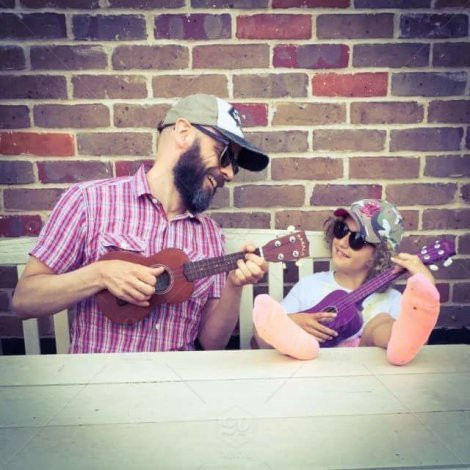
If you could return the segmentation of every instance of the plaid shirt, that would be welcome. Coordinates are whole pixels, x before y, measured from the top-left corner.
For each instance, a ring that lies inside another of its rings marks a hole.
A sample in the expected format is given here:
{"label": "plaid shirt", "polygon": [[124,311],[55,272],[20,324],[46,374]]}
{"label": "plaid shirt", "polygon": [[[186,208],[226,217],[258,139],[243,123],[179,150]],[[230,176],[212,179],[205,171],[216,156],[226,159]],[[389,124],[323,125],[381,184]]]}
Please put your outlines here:
{"label": "plaid shirt", "polygon": [[[223,236],[220,228],[209,216],[185,214],[168,221],[162,206],[152,195],[142,166],[134,176],[95,181],[73,185],[64,193],[41,232],[37,244],[30,254],[44,263],[56,273],[64,273],[94,262],[109,250],[126,250],[149,256],[169,247],[181,248],[192,261],[224,254]],[[199,331],[202,310],[208,299],[220,297],[225,281],[224,273],[195,281],[192,297],[183,303],[157,306],[148,317],[133,325],[123,325],[114,323],[101,314],[95,296],[87,297],[77,304],[75,317],[72,325],[70,353],[186,350],[192,350]]]}

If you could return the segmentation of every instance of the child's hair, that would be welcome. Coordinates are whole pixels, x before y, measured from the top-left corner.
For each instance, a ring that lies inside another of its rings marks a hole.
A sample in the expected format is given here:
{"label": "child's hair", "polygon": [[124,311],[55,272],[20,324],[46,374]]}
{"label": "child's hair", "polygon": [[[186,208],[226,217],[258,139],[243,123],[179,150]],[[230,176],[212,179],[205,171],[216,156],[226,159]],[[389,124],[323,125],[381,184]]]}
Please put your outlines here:
{"label": "child's hair", "polygon": [[[394,251],[389,245],[386,240],[382,239],[380,243],[375,245],[375,249],[373,257],[373,263],[366,276],[364,283],[378,275],[380,273],[394,265],[390,258],[394,255]],[[334,238],[333,231],[336,220],[344,220],[344,217],[329,217],[324,224],[324,239],[330,251],[331,251],[333,239]],[[385,292],[389,287],[388,285],[377,291],[378,292]]]}

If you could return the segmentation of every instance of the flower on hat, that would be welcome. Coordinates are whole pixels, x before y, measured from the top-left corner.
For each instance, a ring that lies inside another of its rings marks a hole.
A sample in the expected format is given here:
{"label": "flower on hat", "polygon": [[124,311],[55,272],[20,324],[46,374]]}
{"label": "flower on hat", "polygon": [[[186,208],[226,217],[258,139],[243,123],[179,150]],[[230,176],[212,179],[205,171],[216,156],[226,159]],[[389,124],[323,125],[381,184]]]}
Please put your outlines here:
{"label": "flower on hat", "polygon": [[379,202],[377,201],[369,201],[364,205],[360,208],[360,212],[369,217],[372,217],[375,213],[379,212],[381,207]]}

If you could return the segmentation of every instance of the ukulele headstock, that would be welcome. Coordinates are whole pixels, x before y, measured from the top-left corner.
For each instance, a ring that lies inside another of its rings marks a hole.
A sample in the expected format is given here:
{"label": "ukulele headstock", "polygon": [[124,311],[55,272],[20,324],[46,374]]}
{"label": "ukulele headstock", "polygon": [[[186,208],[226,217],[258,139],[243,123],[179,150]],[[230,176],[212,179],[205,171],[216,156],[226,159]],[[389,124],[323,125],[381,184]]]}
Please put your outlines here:
{"label": "ukulele headstock", "polygon": [[309,256],[309,243],[304,231],[297,231],[270,241],[262,247],[262,254],[265,259],[270,262],[279,262],[296,261],[302,258]]}
{"label": "ukulele headstock", "polygon": [[421,251],[418,255],[421,260],[424,264],[429,266],[432,271],[437,271],[438,267],[435,263],[442,261],[444,261],[444,266],[449,266],[452,262],[452,256],[456,254],[455,249],[455,243],[451,240],[438,240],[431,245],[422,247]]}

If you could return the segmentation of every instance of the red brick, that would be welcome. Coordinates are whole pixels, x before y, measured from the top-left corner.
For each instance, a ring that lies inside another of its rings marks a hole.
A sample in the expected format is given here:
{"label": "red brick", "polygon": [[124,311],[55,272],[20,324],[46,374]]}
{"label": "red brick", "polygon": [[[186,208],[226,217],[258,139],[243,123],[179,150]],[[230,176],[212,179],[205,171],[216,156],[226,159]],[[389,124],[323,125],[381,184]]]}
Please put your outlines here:
{"label": "red brick", "polygon": [[450,288],[449,284],[445,283],[438,283],[437,282],[436,287],[440,295],[440,301],[441,303],[448,302],[450,298]]}
{"label": "red brick", "polygon": [[118,104],[114,106],[114,125],[117,127],[146,127],[156,129],[160,121],[163,120],[170,106],[166,104],[147,105],[127,104]]}
{"label": "red brick", "polygon": [[112,65],[114,70],[139,69],[164,70],[177,70],[189,67],[189,53],[187,47],[174,45],[154,46],[136,46],[119,46],[115,48],[112,57]]}
{"label": "red brick", "polygon": [[22,210],[29,211],[52,210],[58,201],[64,189],[55,188],[53,189],[28,189],[22,188],[20,189],[8,189],[4,190],[4,207],[8,210]]}
{"label": "red brick", "polygon": [[73,37],[77,40],[116,41],[143,40],[147,39],[146,24],[146,18],[142,15],[129,15],[121,14],[119,15],[74,15],[72,18]]}
{"label": "red brick", "polygon": [[312,80],[313,94],[319,96],[344,96],[359,97],[386,96],[387,92],[388,74],[385,72],[379,72],[377,73],[338,74],[334,73],[315,74]]}
{"label": "red brick", "polygon": [[449,43],[438,43],[434,44],[432,55],[432,65],[439,67],[470,67],[470,42],[451,42]]}
{"label": "red brick", "polygon": [[276,67],[299,68],[318,69],[343,68],[348,66],[349,58],[349,46],[340,44],[315,44],[311,45],[278,45],[274,47],[273,65]]}
{"label": "red brick", "polygon": [[285,74],[233,75],[233,92],[235,98],[269,98],[292,97],[307,97],[308,78],[306,74],[292,73]]}
{"label": "red brick", "polygon": [[52,13],[24,13],[20,14],[6,13],[0,13],[0,24],[2,24],[0,31],[0,39],[55,39],[66,38],[66,34],[65,15]]}
{"label": "red brick", "polygon": [[35,236],[39,235],[42,225],[41,219],[39,215],[16,215],[10,216],[0,215],[0,236],[5,237]]}
{"label": "red brick", "polygon": [[13,105],[0,105],[0,129],[14,129],[30,127],[29,110],[27,106]]}
{"label": "red brick", "polygon": [[345,205],[349,206],[352,202],[360,199],[369,198],[381,199],[382,193],[382,186],[378,185],[363,185],[351,184],[347,185],[321,184],[315,184],[310,201],[311,206],[334,206]]}
{"label": "red brick", "polygon": [[464,234],[459,236],[458,239],[458,250],[457,250],[459,254],[470,254],[470,233],[468,234]]}
{"label": "red brick", "polygon": [[446,101],[434,101],[429,104],[428,119],[429,122],[456,123],[470,123],[470,100],[450,100]]}
{"label": "red brick", "polygon": [[273,0],[272,8],[346,8],[350,6],[351,0]]}
{"label": "red brick", "polygon": [[244,183],[249,183],[263,181],[267,181],[268,177],[268,167],[259,172],[254,172],[241,168],[239,172],[236,176],[235,181],[237,184]]}
{"label": "red brick", "polygon": [[144,165],[146,173],[152,166],[155,160],[151,159],[144,160],[138,159],[140,160],[124,161],[119,161],[115,162],[115,172],[116,176],[127,176],[134,175],[140,167],[140,166]]}
{"label": "red brick", "polygon": [[117,98],[127,99],[140,98],[147,98],[147,92],[146,81],[143,76],[123,75],[103,75],[81,75],[73,77],[72,80],[74,98],[116,99]]}
{"label": "red brick", "polygon": [[204,68],[209,69],[238,69],[265,68],[269,67],[270,59],[270,53],[268,44],[239,44],[235,45],[209,45],[195,46],[193,49],[193,68],[196,69]]}
{"label": "red brick", "polygon": [[214,197],[211,202],[210,205],[209,209],[213,210],[227,208],[230,206],[230,196],[229,189],[226,187],[222,188],[219,188],[215,194]]}
{"label": "red brick", "polygon": [[392,95],[399,96],[442,96],[463,95],[465,91],[467,76],[465,72],[411,72],[407,73],[396,73],[392,74],[392,82],[391,89]]}
{"label": "red brick", "polygon": [[14,8],[15,6],[15,0],[3,0],[1,4],[0,5],[0,9],[3,8]]}
{"label": "red brick", "polygon": [[93,161],[69,161],[65,162],[55,161],[50,161],[46,162],[37,162],[39,180],[43,183],[72,183],[97,179],[109,178],[113,176],[111,164],[107,162]]}
{"label": "red brick", "polygon": [[[467,331],[469,327],[468,310],[468,306],[442,306],[440,312],[437,323],[437,327],[443,328],[447,332],[451,332],[459,330],[463,332]],[[459,342],[462,342],[466,340],[459,339]]]}
{"label": "red brick", "polygon": [[468,17],[464,15],[432,14],[416,14],[401,15],[400,20],[400,38],[454,38],[467,36],[468,24]]}
{"label": "red brick", "polygon": [[410,203],[424,205],[434,205],[445,204],[453,201],[457,190],[457,185],[452,183],[447,184],[441,183],[421,183],[405,184],[401,183],[399,184],[389,184],[386,189],[386,199],[389,201],[398,205],[409,205]]}
{"label": "red brick", "polygon": [[386,135],[385,131],[367,130],[362,130],[343,129],[339,130],[313,130],[313,150],[349,151],[379,151],[384,149],[385,145],[385,139]]}
{"label": "red brick", "polygon": [[463,134],[463,128],[439,128],[421,128],[397,130],[392,130],[391,135],[390,150],[395,151],[408,150],[425,151],[456,150],[460,149],[460,144]]}
{"label": "red brick", "polygon": [[344,104],[324,103],[303,103],[298,102],[294,103],[278,103],[275,107],[272,125],[319,125],[341,123],[346,122],[346,108]]}
{"label": "red brick", "polygon": [[358,44],[353,46],[353,65],[356,67],[423,67],[429,65],[429,54],[430,44],[410,43],[408,44]]}
{"label": "red brick", "polygon": [[95,9],[99,8],[99,0],[68,0],[65,2],[62,0],[21,0],[21,6],[33,9],[44,8],[76,9]]}
{"label": "red brick", "polygon": [[10,298],[7,292],[0,292],[0,311],[5,312],[9,311],[10,309]]}
{"label": "red brick", "polygon": [[157,15],[155,18],[155,32],[154,34],[156,39],[199,40],[231,39],[231,18],[229,14],[216,15],[202,14],[171,14]]}
{"label": "red brick", "polygon": [[322,157],[306,158],[285,158],[273,159],[271,163],[271,176],[273,180],[330,180],[342,178],[343,174],[343,164],[342,159],[336,158],[326,158]]}
{"label": "red brick", "polygon": [[461,198],[466,204],[470,203],[470,184],[464,184],[466,185],[462,185],[460,189]]}
{"label": "red brick", "polygon": [[453,259],[453,263],[449,266],[438,270],[435,274],[436,279],[459,279],[468,280],[470,277],[470,259],[466,258],[467,259]]}
{"label": "red brick", "polygon": [[58,70],[72,70],[95,69],[103,69],[107,67],[107,57],[103,48],[98,46],[33,46],[30,51],[31,61],[31,66],[33,69]]}
{"label": "red brick", "polygon": [[395,157],[351,157],[349,160],[349,174],[350,178],[363,179],[400,179],[417,178],[419,175],[419,170],[420,162],[419,158]]}
{"label": "red brick", "polygon": [[305,189],[303,185],[284,185],[280,186],[264,185],[248,185],[244,186],[239,186],[234,188],[234,207],[291,207],[300,206],[304,205]]}
{"label": "red brick", "polygon": [[354,5],[356,9],[363,8],[371,9],[375,8],[382,9],[387,9],[385,8],[394,9],[421,8],[430,8],[431,4],[431,0],[355,0]]}
{"label": "red brick", "polygon": [[33,183],[35,180],[32,162],[18,161],[0,161],[0,184],[24,184]]}
{"label": "red brick", "polygon": [[74,141],[71,134],[47,133],[8,132],[4,132],[0,134],[0,154],[9,155],[18,155],[27,154],[41,156],[72,156],[75,154]]}
{"label": "red brick", "polygon": [[440,156],[427,156],[424,171],[424,176],[446,177],[455,178],[470,177],[470,155],[461,156],[459,155],[444,155]]}
{"label": "red brick", "polygon": [[24,53],[22,48],[17,46],[0,46],[0,70],[23,70],[25,67],[25,60]]}
{"label": "red brick", "polygon": [[78,151],[79,155],[94,155],[98,156],[107,155],[122,155],[127,156],[131,155],[142,156],[148,156],[152,155],[152,135],[148,133],[116,132],[118,133],[83,133],[77,135]]}
{"label": "red brick", "polygon": [[263,126],[267,126],[268,122],[268,105],[260,103],[232,103],[239,113],[242,123],[242,127]]}
{"label": "red brick", "polygon": [[464,282],[460,283],[455,283],[453,287],[453,296],[452,298],[453,302],[459,302],[470,303],[470,283],[468,282],[462,283]]}
{"label": "red brick", "polygon": [[439,230],[462,229],[470,229],[470,209],[426,209],[423,213],[423,220],[422,225],[424,230]]}
{"label": "red brick", "polygon": [[269,153],[296,152],[304,152],[308,149],[307,132],[297,131],[280,131],[276,132],[256,132],[248,133],[247,137],[249,141],[259,148]]}
{"label": "red brick", "polygon": [[110,123],[110,115],[109,110],[104,104],[70,105],[49,104],[47,105],[36,105],[33,110],[35,125],[39,127],[54,128],[89,128],[108,127]]}
{"label": "red brick", "polygon": [[[210,212],[210,216],[223,228],[236,228],[259,229],[263,228],[265,229],[270,228],[271,215],[269,213],[261,212],[242,212],[238,211],[234,213],[230,212],[226,213],[222,212]],[[247,230],[247,240],[249,237],[249,230]]]}
{"label": "red brick", "polygon": [[331,39],[346,38],[350,39],[361,38],[393,38],[393,24],[394,14],[382,13],[380,14],[326,14],[318,16],[316,25],[317,35],[318,39]]}
{"label": "red brick", "polygon": [[318,211],[310,210],[289,210],[291,211],[284,210],[280,211],[277,211],[275,215],[275,229],[287,229],[291,224],[297,229],[306,230],[323,231],[324,223],[328,218],[332,216],[332,212],[329,210]]}
{"label": "red brick", "polygon": [[310,39],[312,36],[312,19],[310,15],[278,14],[257,14],[248,16],[241,15],[236,18],[237,26],[236,37],[240,39]]}
{"label": "red brick", "polygon": [[436,0],[435,6],[433,7],[438,8],[464,8],[468,6],[468,4],[467,0]]}
{"label": "red brick", "polygon": [[0,99],[63,99],[67,97],[66,82],[66,77],[49,75],[26,76],[10,75],[4,75],[0,77]]}
{"label": "red brick", "polygon": [[401,214],[404,219],[404,225],[405,231],[407,231],[418,230],[419,226],[419,212],[416,210],[408,210],[400,209]]}
{"label": "red brick", "polygon": [[142,10],[151,9],[164,9],[177,8],[185,6],[185,0],[108,0],[109,8],[121,8],[144,9]]}
{"label": "red brick", "polygon": [[153,96],[159,98],[168,98],[183,97],[197,93],[213,94],[219,97],[224,98],[228,97],[228,81],[226,76],[215,74],[207,74],[203,75],[199,74],[197,75],[162,75],[153,77],[152,82],[153,92]]}
{"label": "red brick", "polygon": [[415,102],[357,102],[351,104],[351,122],[355,124],[374,124],[415,123],[422,122],[424,113],[423,109],[423,105]]}

